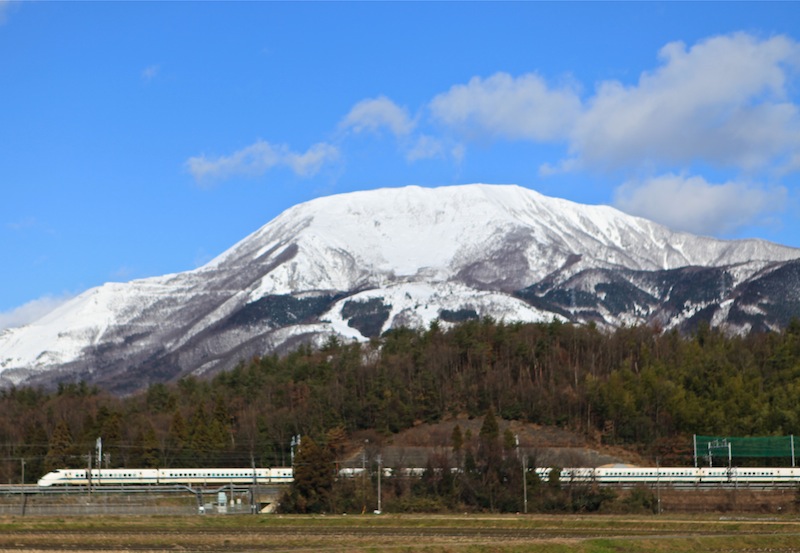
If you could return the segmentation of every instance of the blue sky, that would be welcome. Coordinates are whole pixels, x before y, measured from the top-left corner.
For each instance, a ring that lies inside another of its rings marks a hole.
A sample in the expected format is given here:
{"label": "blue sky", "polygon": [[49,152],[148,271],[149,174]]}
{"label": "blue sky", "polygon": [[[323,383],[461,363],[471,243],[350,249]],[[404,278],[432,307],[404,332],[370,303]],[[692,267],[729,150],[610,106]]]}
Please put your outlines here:
{"label": "blue sky", "polygon": [[21,2],[0,0],[0,264],[0,328],[23,324],[67,298],[108,281],[123,281],[197,268],[294,204],[328,194],[413,184],[432,186],[478,182],[513,183],[577,202],[609,204],[681,230],[727,238],[759,237],[800,248],[800,4],[795,2],[621,3],[497,3]]}

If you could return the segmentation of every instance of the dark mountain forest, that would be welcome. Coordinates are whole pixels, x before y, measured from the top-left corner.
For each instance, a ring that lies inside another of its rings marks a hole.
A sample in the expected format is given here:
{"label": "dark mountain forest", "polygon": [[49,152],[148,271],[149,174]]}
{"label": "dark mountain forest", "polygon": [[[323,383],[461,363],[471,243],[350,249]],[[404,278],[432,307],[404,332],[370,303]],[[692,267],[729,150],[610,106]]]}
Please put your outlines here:
{"label": "dark mountain forest", "polygon": [[[690,336],[646,326],[604,332],[595,327],[564,324],[510,324],[485,319],[466,321],[445,331],[436,323],[426,330],[395,329],[368,343],[344,343],[332,338],[321,349],[303,347],[283,357],[256,357],[210,379],[185,378],[173,384],[153,384],[143,393],[119,398],[83,383],[60,385],[58,389],[12,388],[0,393],[0,481],[12,483],[31,482],[53,468],[85,467],[99,437],[103,437],[103,467],[252,466],[290,465],[292,437],[302,435],[326,450],[330,463],[341,462],[350,436],[366,430],[384,438],[424,421],[432,423],[462,415],[479,418],[490,412],[499,419],[558,426],[585,435],[595,443],[623,445],[663,464],[691,465],[692,434],[747,436],[800,434],[800,321],[794,320],[784,331],[735,336],[702,325]],[[459,436],[458,451],[477,453],[481,447],[481,436]]]}

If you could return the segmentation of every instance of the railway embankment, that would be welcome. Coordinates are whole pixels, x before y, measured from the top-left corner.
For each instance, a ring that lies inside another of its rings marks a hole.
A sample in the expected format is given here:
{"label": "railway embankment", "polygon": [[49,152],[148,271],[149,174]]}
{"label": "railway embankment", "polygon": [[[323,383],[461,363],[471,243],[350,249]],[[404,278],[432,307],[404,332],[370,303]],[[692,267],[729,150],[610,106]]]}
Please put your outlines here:
{"label": "railway embankment", "polygon": [[[183,516],[234,514],[247,514],[253,512],[249,490],[240,489],[226,495],[223,507],[217,494],[206,493],[199,502],[196,494],[151,492],[141,490],[136,492],[90,493],[84,490],[51,490],[46,493],[22,493],[7,491],[0,493],[0,516],[98,516],[103,515],[126,516],[158,515]],[[800,513],[800,489],[790,488],[765,489],[739,488],[673,488],[666,486],[658,488],[634,488],[616,489],[620,501],[611,504],[622,510],[627,503],[623,498],[639,491],[646,495],[654,515],[660,513],[665,515],[701,513],[725,516],[750,515],[786,515]],[[275,497],[259,496],[256,510],[260,511],[275,501]],[[640,505],[636,512],[649,512]]]}
{"label": "railway embankment", "polygon": [[656,494],[660,501],[661,511],[665,513],[722,513],[779,514],[800,512],[800,490],[791,488],[767,489],[753,489],[745,488],[725,489],[720,488],[683,490],[670,489],[656,490]]}

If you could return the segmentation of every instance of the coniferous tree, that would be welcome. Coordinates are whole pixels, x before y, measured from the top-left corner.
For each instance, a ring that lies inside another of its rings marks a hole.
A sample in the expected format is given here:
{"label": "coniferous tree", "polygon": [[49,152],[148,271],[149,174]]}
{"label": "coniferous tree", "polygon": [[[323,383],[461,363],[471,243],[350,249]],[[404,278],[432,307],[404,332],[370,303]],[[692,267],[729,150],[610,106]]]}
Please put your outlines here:
{"label": "coniferous tree", "polygon": [[480,488],[483,492],[481,501],[484,508],[494,511],[498,492],[501,485],[500,473],[502,460],[502,453],[499,438],[499,425],[491,406],[484,418],[479,434],[478,465],[481,477]]}
{"label": "coniferous tree", "polygon": [[49,447],[45,458],[44,467],[45,473],[62,468],[72,468],[80,465],[80,461],[76,463],[76,458],[73,440],[71,433],[65,421],[60,419],[54,430],[49,442]]}
{"label": "coniferous tree", "polygon": [[317,513],[326,512],[330,507],[329,500],[335,477],[333,466],[333,460],[328,449],[320,447],[309,436],[303,436],[295,456],[294,467],[294,479],[290,489],[283,497],[281,503],[281,509],[286,512],[309,513]]}
{"label": "coniferous tree", "polygon": [[[98,437],[102,438],[104,454],[110,455],[111,466],[124,466],[129,464],[129,458],[130,450],[126,447],[120,447],[129,444],[123,444],[123,416],[121,412],[103,405],[98,412],[96,423],[99,430],[94,438]],[[94,444],[94,439],[90,438],[90,443]]]}
{"label": "coniferous tree", "polygon": [[25,464],[25,477],[26,481],[34,481],[47,472],[45,469],[45,460],[49,447],[47,436],[46,432],[40,420],[36,419],[26,424],[24,443],[25,445],[21,452],[21,456]]}
{"label": "coniferous tree", "polygon": [[335,463],[337,468],[342,459],[347,443],[347,434],[344,428],[340,425],[328,430],[326,434],[326,445]]}
{"label": "coniferous tree", "polygon": [[139,433],[137,437],[137,454],[132,460],[133,466],[144,468],[159,468],[159,445],[155,430],[150,422],[146,422],[144,427]]}
{"label": "coniferous tree", "polygon": [[235,445],[233,435],[231,424],[232,417],[229,413],[222,395],[221,394],[216,397],[210,433],[213,446],[216,451],[223,451]]}
{"label": "coniferous tree", "polygon": [[503,434],[503,448],[506,453],[513,451],[516,447],[516,437],[511,429],[507,428]]}
{"label": "coniferous tree", "polygon": [[167,466],[182,467],[188,466],[188,459],[186,455],[186,449],[188,445],[189,437],[186,422],[180,410],[176,409],[173,414],[168,431],[167,442],[168,457],[167,460]]}
{"label": "coniferous tree", "polygon": [[215,445],[211,431],[210,422],[207,414],[203,405],[199,403],[190,421],[189,436],[189,446],[194,458],[201,463],[205,464],[213,461],[214,457],[213,453],[215,449]]}

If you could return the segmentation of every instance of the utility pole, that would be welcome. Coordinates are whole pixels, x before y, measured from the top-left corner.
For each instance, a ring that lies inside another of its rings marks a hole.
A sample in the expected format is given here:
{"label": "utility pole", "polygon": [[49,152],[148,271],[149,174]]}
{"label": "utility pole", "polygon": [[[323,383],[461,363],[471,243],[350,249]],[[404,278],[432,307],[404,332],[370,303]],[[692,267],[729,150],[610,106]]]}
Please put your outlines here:
{"label": "utility pole", "polygon": [[291,463],[292,467],[294,466],[295,448],[300,446],[301,437],[298,433],[298,435],[293,435],[290,443],[291,451],[290,449]]}
{"label": "utility pole", "polygon": [[366,439],[364,441],[364,448],[362,451],[362,494],[363,498],[362,509],[362,514],[366,513],[366,477],[367,473],[366,468],[366,460],[367,446],[370,440]]}
{"label": "utility pole", "polygon": [[92,467],[92,455],[91,450],[88,455],[84,456],[87,462],[87,467],[86,472],[88,487],[88,493],[91,497],[92,485],[91,475]]}
{"label": "utility pole", "polygon": [[20,458],[21,466],[21,484],[25,485],[25,465],[26,463],[24,458]]}
{"label": "utility pole", "polygon": [[377,504],[377,509],[376,514],[381,514],[381,487],[382,465],[382,458],[380,454],[377,455],[378,473],[377,487],[378,491]]}
{"label": "utility pole", "polygon": [[527,480],[527,469],[528,459],[526,453],[520,456],[520,449],[519,434],[515,435],[516,451],[518,459],[520,459],[522,464],[523,497],[524,512],[526,515],[528,511]]}
{"label": "utility pole", "polygon": [[528,512],[528,503],[527,484],[528,462],[528,458],[527,454],[523,454],[523,489],[524,509],[524,513],[527,514]]}
{"label": "utility pole", "polygon": [[102,438],[98,437],[96,440],[96,460],[98,472],[98,482],[101,478],[102,462],[103,457],[102,452]]}
{"label": "utility pole", "polygon": [[660,459],[657,455],[656,460],[656,472],[657,480],[656,478],[657,500],[657,514],[660,515],[661,513],[661,505],[660,482]]}
{"label": "utility pole", "polygon": [[251,452],[251,463],[253,479],[250,494],[250,508],[251,514],[257,514],[258,512],[256,499],[257,487],[257,475],[253,452]]}

